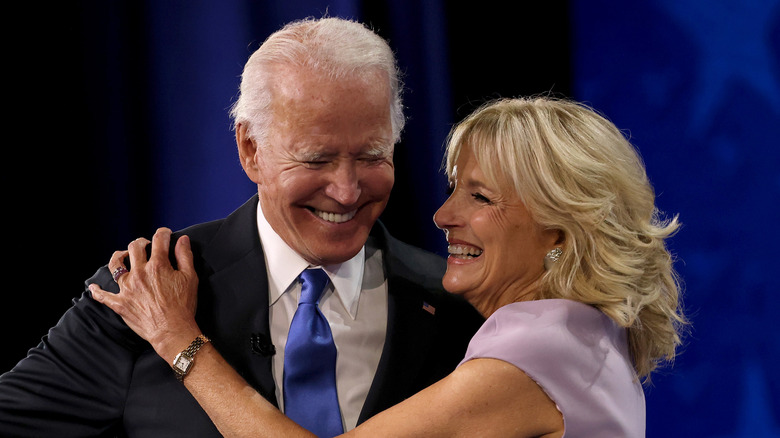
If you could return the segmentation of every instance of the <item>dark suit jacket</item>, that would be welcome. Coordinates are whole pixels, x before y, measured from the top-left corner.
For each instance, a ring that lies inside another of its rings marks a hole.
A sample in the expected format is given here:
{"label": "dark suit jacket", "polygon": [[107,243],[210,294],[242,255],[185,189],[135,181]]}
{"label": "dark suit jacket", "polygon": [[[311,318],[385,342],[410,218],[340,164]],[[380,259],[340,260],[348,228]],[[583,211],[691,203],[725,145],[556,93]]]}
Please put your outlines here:
{"label": "dark suit jacket", "polygon": [[[181,383],[176,380],[170,367],[110,309],[96,302],[85,292],[36,348],[11,371],[0,377],[0,436],[65,436],[196,437],[219,436],[216,428]],[[387,337],[378,369],[360,417],[361,422],[431,384],[451,372],[464,355],[468,341],[483,320],[468,303],[441,290],[443,262],[440,258],[396,240],[378,223],[371,235],[372,243],[383,250],[388,288],[389,309]],[[246,380],[272,403],[276,403],[270,356],[262,341],[252,344],[252,339],[269,340],[267,283],[265,263],[256,225],[256,196],[225,219],[194,226],[177,233],[190,235],[199,279],[198,324],[224,357]],[[107,290],[118,290],[105,266],[86,282],[97,283]],[[425,302],[436,308],[433,314],[423,308]]]}

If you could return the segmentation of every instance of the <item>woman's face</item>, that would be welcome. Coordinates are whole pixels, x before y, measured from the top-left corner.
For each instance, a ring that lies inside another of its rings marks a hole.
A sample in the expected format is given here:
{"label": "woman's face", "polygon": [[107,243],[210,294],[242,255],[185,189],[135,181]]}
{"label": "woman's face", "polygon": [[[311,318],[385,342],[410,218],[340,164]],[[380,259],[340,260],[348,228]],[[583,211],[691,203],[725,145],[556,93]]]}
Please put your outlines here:
{"label": "woman's face", "polygon": [[490,184],[486,178],[469,147],[465,146],[461,151],[450,181],[452,193],[434,216],[435,224],[446,233],[449,255],[443,285],[449,292],[462,295],[486,317],[502,306],[513,302],[536,299],[537,281],[544,272],[543,262],[545,254],[554,247],[559,236],[558,230],[546,230],[536,223],[517,195]]}

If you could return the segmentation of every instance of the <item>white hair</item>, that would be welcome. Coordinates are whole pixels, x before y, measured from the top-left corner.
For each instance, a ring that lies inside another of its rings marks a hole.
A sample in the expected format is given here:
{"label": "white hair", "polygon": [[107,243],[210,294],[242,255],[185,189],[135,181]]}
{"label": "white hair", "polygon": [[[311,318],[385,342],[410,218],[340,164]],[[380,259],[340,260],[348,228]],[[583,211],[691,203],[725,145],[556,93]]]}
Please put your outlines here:
{"label": "white hair", "polygon": [[271,121],[271,84],[275,79],[274,75],[278,67],[289,67],[305,69],[332,79],[351,79],[380,74],[386,76],[390,98],[390,108],[393,142],[397,143],[405,123],[402,102],[402,85],[395,57],[386,41],[362,24],[354,21],[331,17],[319,19],[306,19],[290,23],[268,37],[258,50],[254,52],[245,65],[238,99],[231,110],[234,128],[241,124],[247,126],[250,137],[256,140],[265,140]]}

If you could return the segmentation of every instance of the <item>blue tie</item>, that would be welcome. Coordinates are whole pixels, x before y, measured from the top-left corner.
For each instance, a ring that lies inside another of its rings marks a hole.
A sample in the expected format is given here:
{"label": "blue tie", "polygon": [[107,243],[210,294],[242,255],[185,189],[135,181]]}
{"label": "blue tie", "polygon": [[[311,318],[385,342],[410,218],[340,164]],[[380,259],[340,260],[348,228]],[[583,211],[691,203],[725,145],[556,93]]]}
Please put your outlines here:
{"label": "blue tie", "polygon": [[336,349],[328,322],[317,307],[317,303],[329,280],[327,274],[321,269],[307,269],[301,274],[302,290],[298,307],[293,317],[285,349],[283,390],[285,414],[294,421],[321,438],[335,436],[343,433],[342,421],[337,397],[335,377]]}

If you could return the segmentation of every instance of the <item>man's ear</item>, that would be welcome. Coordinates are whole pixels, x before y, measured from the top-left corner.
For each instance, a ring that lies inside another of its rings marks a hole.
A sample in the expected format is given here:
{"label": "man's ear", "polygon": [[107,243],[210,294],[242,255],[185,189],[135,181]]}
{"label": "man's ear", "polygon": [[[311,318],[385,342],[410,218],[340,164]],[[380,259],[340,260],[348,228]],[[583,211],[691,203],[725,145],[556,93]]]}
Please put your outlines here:
{"label": "man's ear", "polygon": [[247,176],[254,182],[259,184],[260,178],[260,173],[258,163],[257,150],[257,146],[254,140],[249,135],[247,126],[243,124],[239,124],[236,128],[236,140],[240,162]]}

